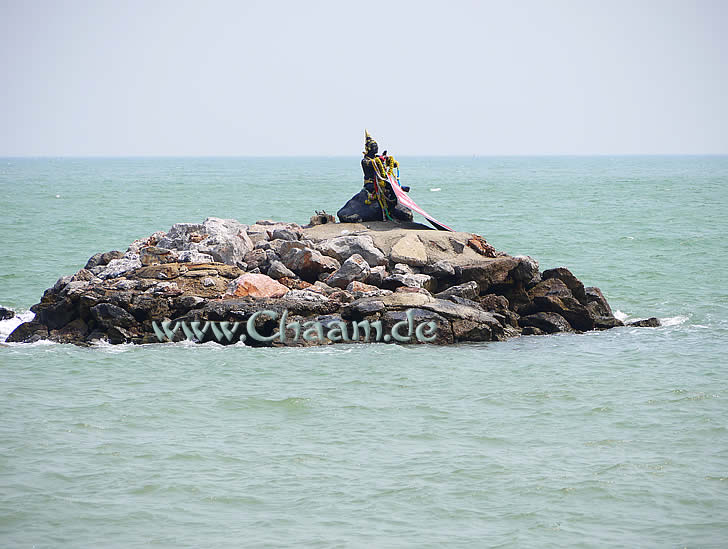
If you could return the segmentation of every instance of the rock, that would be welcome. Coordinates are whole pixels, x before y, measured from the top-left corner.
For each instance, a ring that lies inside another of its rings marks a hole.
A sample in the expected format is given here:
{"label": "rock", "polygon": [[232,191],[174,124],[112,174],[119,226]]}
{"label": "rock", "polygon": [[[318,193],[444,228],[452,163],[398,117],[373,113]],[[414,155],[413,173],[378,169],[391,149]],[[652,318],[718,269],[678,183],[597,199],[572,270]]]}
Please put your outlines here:
{"label": "rock", "polygon": [[246,265],[248,270],[252,270],[256,268],[261,268],[268,263],[268,258],[265,250],[257,248],[250,251],[244,256],[244,261]]}
{"label": "rock", "polygon": [[388,275],[385,266],[376,266],[371,268],[369,275],[364,282],[368,284],[376,286],[381,286],[382,282]]}
{"label": "rock", "polygon": [[316,214],[310,218],[309,225],[312,226],[330,223],[332,224],[337,222],[335,216],[328,214],[324,211],[320,212],[316,212]]}
{"label": "rock", "polygon": [[407,311],[386,311],[381,317],[383,327],[384,341],[396,342],[392,336],[394,326],[398,324],[397,335],[405,339],[407,343],[427,343],[424,341],[419,341],[416,334],[416,328],[422,324],[433,323],[434,327],[422,335],[433,340],[426,342],[438,345],[454,343],[453,332],[448,320],[434,311],[416,308],[412,308]]}
{"label": "rock", "polygon": [[404,286],[414,288],[423,288],[431,292],[436,288],[437,282],[435,278],[424,274],[401,274],[397,273],[389,276],[382,281],[381,287],[390,290],[395,290],[400,287]]}
{"label": "rock", "polygon": [[503,296],[492,294],[486,294],[486,295],[479,297],[477,301],[484,310],[489,311],[507,311],[510,307],[509,300]]}
{"label": "rock", "polygon": [[537,328],[546,333],[569,332],[573,331],[568,322],[559,314],[551,312],[538,312],[538,313],[521,317],[519,320],[519,325],[524,328],[531,326]]}
{"label": "rock", "polygon": [[[343,223],[357,223],[369,221],[383,221],[383,215],[378,201],[374,200],[369,205],[365,204],[368,195],[367,190],[363,189],[351,198],[337,213],[339,220]],[[390,212],[393,217],[402,221],[413,221],[412,211],[399,204]]]}
{"label": "rock", "polygon": [[208,254],[202,253],[196,250],[186,250],[178,253],[178,261],[186,263],[199,264],[210,263],[214,261],[212,256]]}
{"label": "rock", "polygon": [[559,267],[558,268],[546,270],[542,274],[542,279],[545,280],[553,278],[557,278],[564,282],[576,299],[582,304],[586,305],[587,301],[585,290],[583,283],[576,278],[566,267]]}
{"label": "rock", "polygon": [[624,326],[623,322],[613,316],[609,317],[603,316],[593,316],[594,321],[594,325],[595,329],[603,330],[618,327]]}
{"label": "rock", "polygon": [[513,269],[512,274],[513,279],[517,282],[522,282],[524,285],[529,286],[536,284],[541,281],[539,270],[539,262],[529,256],[522,255],[513,257],[518,261],[517,266]]}
{"label": "rock", "polygon": [[532,300],[538,297],[548,296],[563,297],[573,297],[571,292],[564,282],[556,278],[551,278],[542,281],[528,291],[528,298]]}
{"label": "rock", "polygon": [[295,278],[295,273],[289,269],[280,261],[275,260],[270,263],[267,273],[270,277],[277,280],[283,278]]}
{"label": "rock", "polygon": [[491,258],[495,258],[497,255],[495,248],[491,245],[487,243],[485,239],[479,235],[473,234],[471,238],[467,241],[467,245],[481,255]]}
{"label": "rock", "polygon": [[258,298],[281,297],[287,294],[290,289],[266,275],[246,273],[233,280],[230,284],[224,298],[233,297],[244,297],[249,296]]}
{"label": "rock", "polygon": [[367,235],[346,235],[320,241],[316,245],[316,249],[323,254],[334,258],[341,262],[355,254],[359,255],[371,266],[383,266],[388,263],[387,259],[381,250],[376,248],[371,237]]}
{"label": "rock", "polygon": [[100,303],[90,309],[91,316],[97,323],[106,328],[114,326],[126,328],[133,327],[136,323],[135,318],[128,312],[120,307],[107,303]]}
{"label": "rock", "polygon": [[47,326],[35,319],[29,322],[22,323],[11,332],[6,339],[6,343],[30,343],[49,338],[49,331]]}
{"label": "rock", "polygon": [[78,318],[70,322],[60,329],[56,330],[51,330],[49,333],[49,338],[54,341],[61,343],[72,343],[84,340],[86,335],[88,332],[88,327],[82,319]]}
{"label": "rock", "polygon": [[364,293],[379,292],[383,291],[378,288],[378,287],[371,285],[358,281],[352,281],[347,285],[346,290],[352,293]]}
{"label": "rock", "polygon": [[455,269],[451,263],[445,260],[440,260],[432,264],[428,264],[423,267],[422,272],[429,275],[433,276],[437,278],[446,278],[450,277],[455,276]]}
{"label": "rock", "polygon": [[15,316],[15,312],[12,310],[4,307],[0,307],[0,320],[7,320],[12,318]]}
{"label": "rock", "polygon": [[462,266],[461,282],[476,281],[480,288],[480,293],[486,293],[492,286],[505,283],[509,278],[510,272],[519,264],[514,258],[506,256],[490,259],[486,259],[473,263],[469,263]]}
{"label": "rock", "polygon": [[140,249],[140,260],[142,265],[151,265],[165,263],[178,262],[178,255],[175,251],[155,246],[148,246]]}
{"label": "rock", "polygon": [[309,282],[315,282],[321,274],[333,272],[340,268],[340,263],[334,258],[322,255],[320,252],[307,248],[293,248],[281,257],[284,265],[295,273],[301,278]]}
{"label": "rock", "polygon": [[533,301],[536,311],[543,312],[552,312],[557,313],[566,319],[573,328],[579,331],[588,331],[594,329],[594,321],[588,309],[572,296],[559,297],[551,295],[545,295],[547,296],[535,297]]}
{"label": "rock", "polygon": [[180,223],[173,225],[169,232],[156,244],[160,247],[179,251],[194,250],[211,256],[215,261],[232,265],[244,261],[245,254],[253,249],[253,244],[247,233],[247,227],[235,220],[227,220],[213,217],[209,217],[202,224]]}
{"label": "rock", "polygon": [[59,329],[72,320],[77,314],[77,309],[70,298],[66,297],[50,303],[41,303],[30,308],[36,315],[35,320],[43,324],[50,330]]}
{"label": "rock", "polygon": [[584,288],[588,307],[594,316],[613,317],[613,312],[605,297],[599,288],[595,287]]}
{"label": "rock", "polygon": [[660,327],[661,323],[658,318],[654,317],[649,317],[651,318],[631,322],[627,323],[627,326],[632,327]]}
{"label": "rock", "polygon": [[117,278],[143,266],[141,262],[136,254],[132,254],[131,257],[126,257],[119,259],[113,259],[101,270],[97,274],[98,277],[102,279]]}
{"label": "rock", "polygon": [[213,278],[209,277],[207,277],[202,280],[203,287],[210,287],[215,286],[215,282]]}
{"label": "rock", "polygon": [[544,332],[540,329],[534,326],[525,326],[522,330],[522,335],[544,335]]}
{"label": "rock", "polygon": [[299,239],[301,234],[299,229],[298,232],[290,228],[285,227],[281,227],[272,231],[271,235],[271,239],[280,239],[288,241],[293,241]]}
{"label": "rock", "polygon": [[277,280],[279,282],[288,288],[292,290],[304,290],[309,288],[313,285],[311,283],[295,278],[287,277],[283,277]]}
{"label": "rock", "polygon": [[451,287],[439,293],[434,296],[440,299],[447,299],[451,296],[455,296],[471,300],[473,300],[479,295],[479,287],[477,282],[473,281],[471,281]]}
{"label": "rock", "polygon": [[356,281],[363,282],[369,275],[371,270],[369,264],[358,254],[354,254],[348,258],[342,263],[340,268],[330,275],[325,281],[330,287],[346,288],[351,282]]}
{"label": "rock", "polygon": [[392,270],[392,274],[400,274],[404,275],[409,274],[415,274],[412,268],[408,265],[401,263],[397,263]]}
{"label": "rock", "polygon": [[116,250],[103,253],[97,253],[92,256],[87,262],[84,269],[91,269],[98,266],[103,266],[108,264],[112,260],[116,259],[120,259],[124,257],[124,252]]}
{"label": "rock", "polygon": [[391,250],[390,257],[391,261],[397,263],[403,263],[412,266],[424,266],[427,262],[427,255],[425,247],[416,234],[407,234],[394,244]]}

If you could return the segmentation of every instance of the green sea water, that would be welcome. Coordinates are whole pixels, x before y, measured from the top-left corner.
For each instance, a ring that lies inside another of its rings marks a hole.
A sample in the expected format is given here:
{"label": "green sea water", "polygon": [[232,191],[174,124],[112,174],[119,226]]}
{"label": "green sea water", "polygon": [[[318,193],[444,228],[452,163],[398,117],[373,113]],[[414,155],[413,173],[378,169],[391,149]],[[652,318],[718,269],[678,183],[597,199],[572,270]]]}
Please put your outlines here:
{"label": "green sea water", "polygon": [[[728,157],[656,157],[402,158],[402,181],[422,208],[456,229],[479,233],[500,250],[536,257],[542,269],[566,265],[586,284],[600,286],[621,318],[660,317],[664,327],[520,338],[504,342],[437,347],[376,344],[303,349],[268,349],[186,344],[79,347],[46,343],[0,346],[0,547],[725,547],[728,543],[728,304],[727,276]],[[250,223],[263,218],[305,223],[316,209],[333,213],[362,185],[358,158],[330,158],[0,159],[0,304],[29,319],[28,309],[59,276],[74,273],[94,252],[125,248],[131,241],[183,221],[198,222],[211,215]],[[1,340],[18,322],[0,321]]]}

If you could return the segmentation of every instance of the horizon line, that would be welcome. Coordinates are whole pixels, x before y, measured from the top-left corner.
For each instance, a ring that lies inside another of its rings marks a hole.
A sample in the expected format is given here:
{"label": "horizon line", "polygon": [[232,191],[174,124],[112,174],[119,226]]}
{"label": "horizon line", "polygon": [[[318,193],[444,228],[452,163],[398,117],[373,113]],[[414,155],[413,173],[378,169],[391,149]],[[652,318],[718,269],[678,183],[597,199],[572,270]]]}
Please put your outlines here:
{"label": "horizon line", "polygon": [[[150,159],[175,158],[189,158],[193,159],[210,158],[349,158],[360,157],[355,154],[336,154],[332,155],[318,154],[257,154],[253,155],[223,154],[180,155],[170,154],[102,154],[74,155],[62,154],[58,155],[48,154],[23,154],[19,155],[0,155],[0,159],[129,159],[146,158]],[[456,158],[549,157],[703,157],[713,157],[728,156],[728,151],[719,153],[529,153],[485,154],[397,154],[398,157]]]}

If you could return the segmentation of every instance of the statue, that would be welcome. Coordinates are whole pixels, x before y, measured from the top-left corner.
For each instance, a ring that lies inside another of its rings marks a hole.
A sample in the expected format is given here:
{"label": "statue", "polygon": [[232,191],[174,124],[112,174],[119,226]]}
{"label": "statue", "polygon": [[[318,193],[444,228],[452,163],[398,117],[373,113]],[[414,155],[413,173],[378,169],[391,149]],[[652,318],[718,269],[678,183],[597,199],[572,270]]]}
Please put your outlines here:
{"label": "statue", "polygon": [[[399,164],[393,156],[388,155],[386,149],[382,155],[378,155],[378,144],[365,129],[365,150],[361,165],[364,176],[364,188],[341,208],[337,214],[341,222],[386,221],[390,220],[413,221],[412,211],[399,203],[389,180],[389,175],[394,175],[399,181]],[[409,187],[401,187],[405,192],[409,192]]]}

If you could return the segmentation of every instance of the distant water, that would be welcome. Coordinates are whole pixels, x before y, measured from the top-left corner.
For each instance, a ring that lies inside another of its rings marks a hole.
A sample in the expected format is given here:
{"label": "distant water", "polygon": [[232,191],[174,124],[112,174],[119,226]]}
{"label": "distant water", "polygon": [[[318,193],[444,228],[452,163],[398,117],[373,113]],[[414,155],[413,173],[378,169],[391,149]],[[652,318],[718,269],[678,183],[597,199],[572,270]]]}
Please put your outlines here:
{"label": "distant water", "polygon": [[[599,333],[521,338],[505,342],[446,347],[367,345],[304,349],[260,349],[187,344],[85,348],[45,343],[0,347],[0,547],[566,547],[725,547],[728,542],[728,322],[728,157],[520,157],[516,158],[401,158],[403,181],[423,208],[457,229],[479,233],[500,250],[534,256],[544,268],[566,265],[588,285],[598,285],[623,318],[661,317],[665,326],[658,329],[623,328]],[[59,276],[76,272],[94,252],[115,249],[181,221],[198,222],[211,215],[249,222],[265,218],[305,223],[317,208],[333,213],[362,185],[357,158],[99,159],[0,159],[0,304],[23,314]],[[0,322],[2,340],[17,321]]]}

